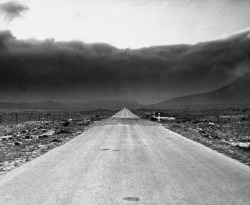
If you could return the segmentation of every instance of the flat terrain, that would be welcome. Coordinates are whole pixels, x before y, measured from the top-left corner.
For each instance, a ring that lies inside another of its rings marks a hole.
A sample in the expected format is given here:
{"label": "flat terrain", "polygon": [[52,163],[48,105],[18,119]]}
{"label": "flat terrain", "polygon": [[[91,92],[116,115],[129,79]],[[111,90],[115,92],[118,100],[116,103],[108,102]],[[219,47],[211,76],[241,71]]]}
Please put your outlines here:
{"label": "flat terrain", "polygon": [[249,167],[188,139],[170,131],[158,124],[138,118],[129,111],[124,109],[109,119],[96,123],[86,132],[67,143],[0,177],[0,204],[21,204],[25,205],[44,204],[118,204],[204,204],[249,204],[250,198],[250,171]]}

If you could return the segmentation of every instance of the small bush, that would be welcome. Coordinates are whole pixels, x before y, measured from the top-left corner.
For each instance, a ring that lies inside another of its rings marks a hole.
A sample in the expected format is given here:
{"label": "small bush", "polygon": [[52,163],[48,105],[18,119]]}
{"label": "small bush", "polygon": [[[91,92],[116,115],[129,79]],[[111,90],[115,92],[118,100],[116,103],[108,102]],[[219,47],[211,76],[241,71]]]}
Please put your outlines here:
{"label": "small bush", "polygon": [[65,127],[66,127],[70,125],[70,122],[69,121],[65,121],[61,124]]}
{"label": "small bush", "polygon": [[60,129],[56,131],[56,134],[63,134],[66,133],[64,134],[72,133],[67,129]]}

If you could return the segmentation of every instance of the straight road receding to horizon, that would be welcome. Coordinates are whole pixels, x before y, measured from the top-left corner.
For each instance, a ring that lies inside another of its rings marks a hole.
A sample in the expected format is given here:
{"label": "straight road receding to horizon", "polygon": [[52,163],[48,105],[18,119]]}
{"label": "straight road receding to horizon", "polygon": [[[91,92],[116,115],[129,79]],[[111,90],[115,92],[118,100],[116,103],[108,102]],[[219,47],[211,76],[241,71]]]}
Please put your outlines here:
{"label": "straight road receding to horizon", "polygon": [[125,108],[110,118],[94,124],[89,130],[67,143],[0,177],[0,205],[7,205],[57,205],[61,204],[70,205],[93,205],[97,204],[104,205],[133,204],[151,205],[180,204],[210,204],[223,205],[250,204],[250,168],[243,164],[168,130],[159,124],[154,122],[144,120],[139,118]]}

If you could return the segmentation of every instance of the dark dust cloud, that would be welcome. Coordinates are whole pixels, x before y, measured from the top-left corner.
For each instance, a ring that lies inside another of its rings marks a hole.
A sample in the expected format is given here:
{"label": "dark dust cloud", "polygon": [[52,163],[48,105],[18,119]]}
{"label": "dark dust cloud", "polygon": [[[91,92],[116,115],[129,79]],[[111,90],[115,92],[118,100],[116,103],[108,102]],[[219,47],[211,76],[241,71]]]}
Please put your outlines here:
{"label": "dark dust cloud", "polygon": [[99,100],[121,100],[136,101],[143,104],[155,103],[172,98],[185,95],[204,92],[211,91],[227,84],[240,75],[249,72],[250,52],[250,31],[246,31],[226,39],[207,42],[194,45],[183,45],[161,46],[136,49],[119,49],[109,45],[100,43],[92,44],[87,44],[79,41],[63,42],[58,42],[52,39],[48,39],[43,41],[35,40],[18,40],[8,31],[0,31],[0,101],[13,101],[17,102],[34,101],[53,100],[65,102],[87,102]]}
{"label": "dark dust cloud", "polygon": [[23,13],[30,9],[25,5],[15,1],[8,1],[10,2],[1,3],[0,6],[0,15],[2,15],[6,21],[10,21],[14,20],[14,19],[22,16],[22,12]]}

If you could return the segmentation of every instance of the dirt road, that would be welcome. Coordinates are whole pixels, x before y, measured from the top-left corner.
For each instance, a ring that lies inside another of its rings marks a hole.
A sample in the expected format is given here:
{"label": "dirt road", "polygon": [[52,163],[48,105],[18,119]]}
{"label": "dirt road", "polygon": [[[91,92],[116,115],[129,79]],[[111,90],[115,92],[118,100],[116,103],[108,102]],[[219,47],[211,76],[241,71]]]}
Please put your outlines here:
{"label": "dirt road", "polygon": [[47,204],[52,205],[63,204],[67,205],[74,204],[94,205],[99,204],[103,205],[132,204],[154,205],[177,204],[250,204],[250,168],[236,161],[170,131],[155,123],[138,118],[129,111],[124,109],[111,118],[97,123],[88,131],[62,146],[55,149],[5,175],[0,178],[0,204],[31,205]]}

